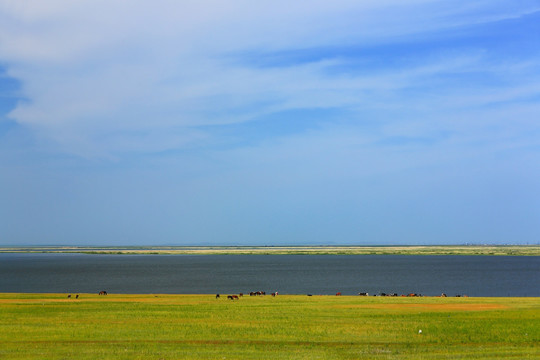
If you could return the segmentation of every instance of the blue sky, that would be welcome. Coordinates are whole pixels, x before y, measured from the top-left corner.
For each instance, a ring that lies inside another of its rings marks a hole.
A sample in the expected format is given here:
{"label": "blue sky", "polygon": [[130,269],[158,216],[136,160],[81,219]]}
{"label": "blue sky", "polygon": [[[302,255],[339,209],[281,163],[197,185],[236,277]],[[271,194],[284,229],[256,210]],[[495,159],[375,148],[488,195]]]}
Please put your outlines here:
{"label": "blue sky", "polygon": [[420,244],[538,244],[540,237],[540,1],[332,1],[291,2],[211,1],[77,1],[23,2],[0,0],[0,244],[145,245]]}

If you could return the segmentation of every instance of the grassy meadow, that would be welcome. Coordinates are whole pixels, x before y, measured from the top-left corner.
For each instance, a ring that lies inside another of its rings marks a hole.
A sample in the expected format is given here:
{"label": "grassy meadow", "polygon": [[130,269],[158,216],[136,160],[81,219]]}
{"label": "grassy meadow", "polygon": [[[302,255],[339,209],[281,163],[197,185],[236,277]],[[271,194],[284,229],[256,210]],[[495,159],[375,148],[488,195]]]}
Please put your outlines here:
{"label": "grassy meadow", "polygon": [[0,359],[181,359],[455,359],[459,358],[476,359],[540,359],[540,300],[536,298],[443,298],[433,297],[411,298],[285,295],[254,297],[246,296],[234,301],[209,295],[107,295],[81,294],[79,299],[67,298],[66,294],[0,294]]}

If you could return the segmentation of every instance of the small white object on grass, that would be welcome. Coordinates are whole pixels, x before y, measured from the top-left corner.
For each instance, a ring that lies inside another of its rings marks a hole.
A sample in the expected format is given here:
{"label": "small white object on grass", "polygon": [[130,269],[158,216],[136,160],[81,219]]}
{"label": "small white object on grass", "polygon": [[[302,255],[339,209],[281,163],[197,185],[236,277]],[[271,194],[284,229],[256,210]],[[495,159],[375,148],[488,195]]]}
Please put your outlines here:
{"label": "small white object on grass", "polygon": [[418,332],[420,335],[422,332],[421,328]]}

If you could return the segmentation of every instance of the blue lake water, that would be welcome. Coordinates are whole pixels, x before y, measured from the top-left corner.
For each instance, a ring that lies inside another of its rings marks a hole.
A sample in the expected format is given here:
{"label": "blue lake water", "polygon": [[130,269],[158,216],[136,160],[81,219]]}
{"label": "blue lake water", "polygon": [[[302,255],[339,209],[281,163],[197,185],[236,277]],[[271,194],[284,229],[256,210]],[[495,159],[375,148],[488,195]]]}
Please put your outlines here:
{"label": "blue lake water", "polygon": [[341,255],[115,255],[57,254],[0,254],[0,292],[33,292],[96,293],[102,289],[112,293],[157,293],[194,294],[232,293],[256,291],[277,292],[284,294],[332,294],[339,292],[352,295],[361,292],[384,293],[439,295],[444,292],[450,296],[466,294],[470,296],[540,296],[540,257],[476,256]]}

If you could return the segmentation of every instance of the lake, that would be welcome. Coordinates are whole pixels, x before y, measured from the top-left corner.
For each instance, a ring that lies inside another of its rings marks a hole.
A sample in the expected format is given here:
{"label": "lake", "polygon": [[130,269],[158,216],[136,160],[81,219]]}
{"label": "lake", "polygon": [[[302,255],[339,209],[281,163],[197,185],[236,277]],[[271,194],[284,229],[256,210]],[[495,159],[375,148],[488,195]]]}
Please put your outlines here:
{"label": "lake", "polygon": [[284,294],[334,294],[339,291],[344,295],[355,295],[362,291],[372,294],[385,293],[439,295],[444,292],[450,296],[460,295],[479,296],[540,296],[540,256],[421,256],[399,255],[98,255],[76,254],[26,254],[0,254],[0,292],[61,293],[96,293],[103,290],[113,293],[223,294],[255,291],[278,292]]}

